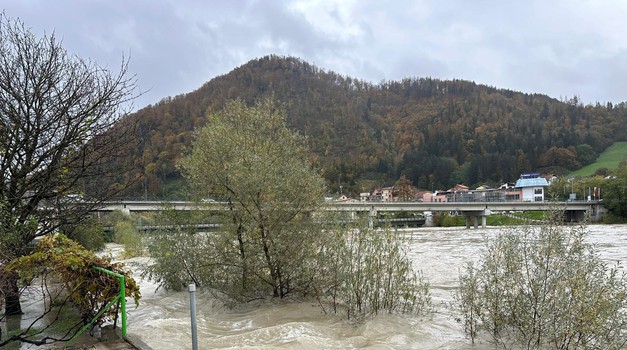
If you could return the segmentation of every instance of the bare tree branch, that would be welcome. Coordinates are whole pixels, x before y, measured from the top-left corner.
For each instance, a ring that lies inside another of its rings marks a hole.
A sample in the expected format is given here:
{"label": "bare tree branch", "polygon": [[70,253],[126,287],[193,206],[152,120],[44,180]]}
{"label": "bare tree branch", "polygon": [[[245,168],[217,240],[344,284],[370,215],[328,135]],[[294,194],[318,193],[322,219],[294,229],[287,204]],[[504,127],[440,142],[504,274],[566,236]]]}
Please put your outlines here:
{"label": "bare tree branch", "polygon": [[[63,225],[80,222],[100,203],[128,186],[128,179],[121,178],[124,168],[121,157],[134,143],[134,128],[125,118],[132,107],[132,102],[136,95],[136,76],[128,76],[128,60],[123,57],[117,72],[99,66],[93,62],[69,54],[56,39],[54,34],[38,38],[20,20],[9,18],[3,12],[0,16],[0,177],[0,231],[4,234],[0,238],[0,255],[5,260],[25,255],[32,240],[36,237],[50,234]],[[7,295],[7,314],[20,313],[19,302]],[[75,200],[77,194],[90,196],[89,200]]]}

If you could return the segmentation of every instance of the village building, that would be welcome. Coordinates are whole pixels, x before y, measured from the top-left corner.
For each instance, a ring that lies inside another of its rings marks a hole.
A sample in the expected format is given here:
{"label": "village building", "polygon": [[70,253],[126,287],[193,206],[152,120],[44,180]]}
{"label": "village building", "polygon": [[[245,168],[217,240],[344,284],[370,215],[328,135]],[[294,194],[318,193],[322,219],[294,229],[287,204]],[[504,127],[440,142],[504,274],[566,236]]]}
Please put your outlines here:
{"label": "village building", "polygon": [[375,188],[371,194],[370,193],[369,201],[376,202],[381,202],[382,200],[382,190],[379,188]]}
{"label": "village building", "polygon": [[384,202],[390,202],[394,201],[394,194],[393,196],[394,191],[394,187],[385,187],[381,189],[381,201]]}
{"label": "village building", "polygon": [[[419,191],[415,189],[415,198],[413,195],[411,200],[416,200],[426,202],[491,202],[514,201],[545,201],[545,190],[549,185],[547,179],[538,173],[523,173],[515,183],[506,183],[496,188],[486,185],[482,185],[473,190],[467,186],[462,184],[458,184],[445,191],[441,190],[433,192]],[[384,187],[382,188],[376,187],[371,194],[366,192],[360,194],[360,201],[387,202],[398,200],[399,194],[394,187]]]}
{"label": "village building", "polygon": [[447,192],[445,191],[437,191],[433,193],[429,192],[423,194],[423,202],[448,202]]}
{"label": "village building", "polygon": [[514,187],[521,190],[521,197],[522,201],[544,201],[545,197],[545,188],[549,185],[547,181],[544,177],[541,177],[539,173],[526,173],[521,175],[520,179],[518,179]]}
{"label": "village building", "polygon": [[376,187],[371,194],[365,193],[360,193],[360,201],[384,202],[390,202],[394,201],[394,187],[384,187],[382,188]]}
{"label": "village building", "polygon": [[369,201],[370,197],[371,194],[368,192],[361,192],[360,195],[360,201],[363,202]]}

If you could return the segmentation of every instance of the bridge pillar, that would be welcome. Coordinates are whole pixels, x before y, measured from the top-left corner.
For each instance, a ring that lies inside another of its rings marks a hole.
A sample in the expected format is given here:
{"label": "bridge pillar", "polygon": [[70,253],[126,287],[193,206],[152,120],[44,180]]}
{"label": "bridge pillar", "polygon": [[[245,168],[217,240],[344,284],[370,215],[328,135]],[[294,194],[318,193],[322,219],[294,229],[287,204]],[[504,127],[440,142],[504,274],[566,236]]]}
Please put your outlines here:
{"label": "bridge pillar", "polygon": [[565,220],[568,222],[580,222],[584,220],[585,220],[587,212],[589,211],[577,210],[566,210],[565,213]]}
{"label": "bridge pillar", "polygon": [[591,207],[590,218],[591,222],[598,222],[602,220],[604,215],[605,210],[604,209],[600,204],[596,204]]}
{"label": "bridge pillar", "polygon": [[368,227],[370,228],[374,228],[376,217],[377,219],[377,210],[373,207],[371,207],[371,209],[369,212],[368,223]]}
{"label": "bridge pillar", "polygon": [[487,215],[490,215],[490,211],[487,209],[483,210],[463,211],[463,215],[465,216],[466,224],[466,228],[470,230],[471,224],[471,219],[474,228],[477,229],[479,226],[479,217],[481,217],[481,227],[484,228],[487,226]]}
{"label": "bridge pillar", "polygon": [[[465,218],[466,224],[466,228],[469,229],[471,228],[471,220],[472,218],[473,226],[476,230],[478,227],[478,216],[476,215],[466,215]],[[482,216],[482,227],[485,227],[485,216]]]}
{"label": "bridge pillar", "polygon": [[124,203],[121,207],[120,211],[125,214],[128,215],[130,215],[130,208],[128,208]]}

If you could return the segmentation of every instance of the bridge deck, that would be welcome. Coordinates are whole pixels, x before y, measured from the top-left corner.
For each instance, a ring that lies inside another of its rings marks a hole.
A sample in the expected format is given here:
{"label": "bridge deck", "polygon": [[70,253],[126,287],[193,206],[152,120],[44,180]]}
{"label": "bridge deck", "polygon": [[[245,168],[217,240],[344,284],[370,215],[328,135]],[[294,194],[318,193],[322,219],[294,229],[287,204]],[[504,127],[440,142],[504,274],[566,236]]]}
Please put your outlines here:
{"label": "bridge deck", "polygon": [[[551,210],[586,211],[595,206],[600,205],[600,201],[578,201],[556,202],[551,201],[537,202],[523,202],[517,201],[515,202],[359,202],[347,203],[341,202],[327,203],[324,208],[330,211],[344,211],[353,212],[376,211],[448,211],[477,212],[486,210],[501,211],[520,211],[539,210],[546,211]],[[119,210],[126,211],[161,211],[167,206],[172,209],[181,210],[226,210],[225,202],[198,203],[185,201],[120,201],[104,203],[102,207],[96,210],[103,212]]]}

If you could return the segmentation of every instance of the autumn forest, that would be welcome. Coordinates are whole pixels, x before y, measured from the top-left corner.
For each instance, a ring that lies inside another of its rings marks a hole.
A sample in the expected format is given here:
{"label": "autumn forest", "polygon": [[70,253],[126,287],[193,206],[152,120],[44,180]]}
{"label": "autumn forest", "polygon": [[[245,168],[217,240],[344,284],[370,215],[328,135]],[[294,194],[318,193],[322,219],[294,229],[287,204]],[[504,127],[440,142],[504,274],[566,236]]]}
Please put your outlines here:
{"label": "autumn forest", "polygon": [[167,98],[154,105],[147,106],[126,118],[125,125],[135,125],[136,142],[129,148],[128,157],[133,166],[127,171],[118,173],[114,181],[121,183],[135,180],[129,196],[178,198],[186,196],[186,189],[176,165],[181,156],[189,152],[195,129],[206,124],[206,114],[221,109],[227,100],[239,98],[250,104],[260,97],[272,94],[287,107],[289,126],[308,137],[312,160],[326,178],[328,194],[338,193],[340,187],[350,196],[377,186],[393,185],[402,175],[421,189],[446,189],[458,183],[474,186],[483,184],[494,185],[514,181],[522,172],[535,171],[560,175],[593,162],[600,153],[614,142],[627,140],[627,103],[583,105],[576,96],[562,101],[545,95],[521,93],[460,80],[440,80],[433,78],[411,78],[374,84],[328,71],[293,57],[266,56],[249,62],[222,76],[216,77],[191,93]]}

